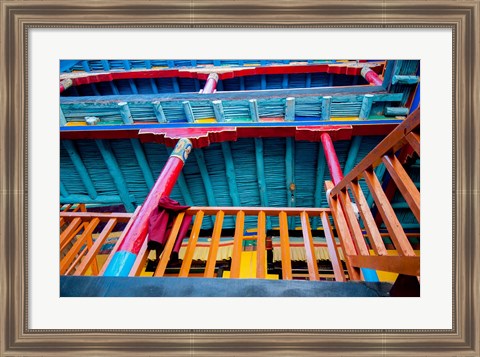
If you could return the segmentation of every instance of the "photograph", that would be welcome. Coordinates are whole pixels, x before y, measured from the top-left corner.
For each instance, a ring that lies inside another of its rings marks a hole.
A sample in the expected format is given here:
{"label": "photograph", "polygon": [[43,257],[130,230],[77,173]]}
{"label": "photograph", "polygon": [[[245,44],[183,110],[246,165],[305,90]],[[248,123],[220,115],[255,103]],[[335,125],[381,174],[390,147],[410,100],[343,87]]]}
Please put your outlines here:
{"label": "photograph", "polygon": [[107,59],[78,60],[64,59],[59,61],[60,203],[59,269],[61,297],[421,297],[420,236],[420,60],[364,59],[173,59],[169,60]]}

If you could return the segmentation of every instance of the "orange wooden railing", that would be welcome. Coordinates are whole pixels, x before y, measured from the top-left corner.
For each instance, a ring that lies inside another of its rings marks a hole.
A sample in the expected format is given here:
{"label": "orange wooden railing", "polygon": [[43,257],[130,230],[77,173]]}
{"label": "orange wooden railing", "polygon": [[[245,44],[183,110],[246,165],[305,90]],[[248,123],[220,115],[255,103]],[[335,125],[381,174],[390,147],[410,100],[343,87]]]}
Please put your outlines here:
{"label": "orange wooden railing", "polygon": [[[420,276],[420,258],[415,253],[378,178],[375,173],[374,168],[380,164],[384,164],[399,191],[405,199],[413,214],[420,224],[420,193],[402,165],[405,152],[411,151],[420,156],[420,113],[418,109],[393,131],[376,147],[348,174],[335,186],[329,180],[324,184],[329,195],[329,203],[345,256],[349,276],[354,280],[361,280],[360,268],[368,268],[414,276]],[[364,179],[373,198],[377,209],[387,229],[397,251],[398,256],[389,256],[386,249],[377,224],[359,183],[360,179]],[[375,253],[371,255],[357,217],[352,206],[350,193],[352,194],[365,228],[372,249]]]}
{"label": "orange wooden railing", "polygon": [[[239,278],[243,243],[244,239],[256,239],[257,243],[256,247],[257,255],[256,278],[266,279],[266,217],[278,216],[281,256],[282,278],[288,280],[293,279],[290,249],[290,235],[287,217],[299,216],[300,220],[307,263],[309,280],[319,280],[320,276],[314,249],[310,218],[320,217],[325,233],[327,248],[333,268],[334,279],[338,281],[346,281],[347,277],[343,269],[340,257],[340,244],[336,241],[330,221],[331,213],[329,208],[273,208],[251,207],[191,207],[186,212],[178,213],[153,276],[161,277],[166,275],[167,267],[184,215],[195,215],[190,232],[187,247],[177,277],[194,276],[190,272],[193,258],[203,220],[208,216],[215,216],[208,256],[202,276],[208,278],[215,277],[216,260],[225,216],[234,216],[236,224],[233,239],[233,248],[230,271],[230,278]],[[134,214],[116,213],[61,212],[60,216],[64,224],[60,242],[60,248],[63,254],[60,264],[60,274],[65,275],[84,275],[90,268],[89,275],[103,275],[105,269],[123,238],[123,232],[119,237],[115,246],[103,266],[97,267],[96,256],[109,235],[114,230],[117,223],[127,223],[124,233],[135,218],[138,209]],[[139,276],[145,268],[149,253],[146,240],[130,272],[129,276]],[[257,216],[257,237],[244,236],[246,216]],[[100,222],[106,223],[94,241],[91,232],[98,231]]]}

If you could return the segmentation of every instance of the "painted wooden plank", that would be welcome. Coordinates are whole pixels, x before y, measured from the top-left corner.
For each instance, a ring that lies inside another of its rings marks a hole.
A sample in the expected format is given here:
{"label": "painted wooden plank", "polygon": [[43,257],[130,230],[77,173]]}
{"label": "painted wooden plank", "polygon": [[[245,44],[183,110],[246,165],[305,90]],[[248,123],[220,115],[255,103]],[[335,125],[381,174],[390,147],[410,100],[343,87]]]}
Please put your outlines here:
{"label": "painted wooden plank", "polygon": [[420,135],[414,132],[410,132],[406,137],[406,139],[409,144],[420,157]]}
{"label": "painted wooden plank", "polygon": [[397,74],[392,77],[392,83],[393,85],[398,84],[402,84],[411,85],[415,84],[419,82],[419,77],[414,75],[399,75]]}
{"label": "painted wooden plank", "polygon": [[[295,186],[295,143],[294,138],[290,138],[286,138],[286,152],[285,156],[286,174],[286,183],[287,203],[288,207],[296,207]],[[295,224],[294,217],[289,217],[289,226],[294,230]]]}
{"label": "painted wooden plank", "polygon": [[68,197],[69,195],[68,191],[62,181],[60,181],[60,195],[64,197]]}
{"label": "painted wooden plank", "polygon": [[371,192],[379,212],[383,220],[399,254],[405,256],[415,256],[413,249],[407,238],[401,225],[383,190],[379,181],[373,170],[366,170],[364,174],[367,184]]}
{"label": "painted wooden plank", "polygon": [[364,255],[369,255],[369,250],[367,246],[360,226],[355,213],[353,209],[351,200],[346,189],[341,191],[339,195],[340,201],[342,205],[343,211],[352,237],[355,243],[356,249],[357,254]]}
{"label": "painted wooden plank", "polygon": [[245,215],[243,211],[239,211],[236,216],[236,223],[234,237],[232,256],[230,278],[239,278],[240,274],[241,256],[243,246],[244,230],[244,223]]}
{"label": "painted wooden plank", "polygon": [[267,85],[266,84],[266,76],[267,75],[263,74],[261,76],[261,90],[266,90]]}
{"label": "painted wooden plank", "polygon": [[415,184],[411,179],[398,159],[394,154],[389,154],[382,157],[382,159],[384,164],[394,181],[405,200],[409,205],[412,212],[420,224],[420,193]]}
{"label": "painted wooden plank", "polygon": [[214,100],[216,101],[212,101],[212,104],[214,112],[215,117],[218,123],[219,122],[225,122],[225,115],[223,107],[222,102],[221,100]]}
{"label": "painted wooden plank", "polygon": [[[383,180],[386,170],[385,166],[383,163],[378,166],[374,170],[377,177],[380,181],[384,181]],[[369,207],[372,207],[374,200],[371,192],[369,190],[367,197],[367,203]]]}
{"label": "painted wooden plank", "polygon": [[150,251],[148,248],[148,239],[145,239],[141,247],[133,265],[128,275],[130,277],[140,276],[142,272],[146,265],[147,261]]}
{"label": "painted wooden plank", "polygon": [[[323,146],[321,142],[319,142],[318,147],[316,174],[315,196],[314,201],[314,207],[320,207],[322,202],[323,194],[322,196],[323,189],[324,179],[326,164],[325,155],[323,150]],[[313,224],[315,228],[319,226],[319,221],[317,215],[315,215],[313,220]]]}
{"label": "painted wooden plank", "polygon": [[61,259],[60,264],[60,274],[62,275],[65,273],[84,244],[88,236],[92,234],[93,231],[96,227],[100,221],[98,218],[94,218],[88,225],[81,236],[79,237],[65,256]]}
{"label": "painted wooden plank", "polygon": [[109,81],[110,86],[114,95],[120,95],[120,93],[114,81]]}
{"label": "painted wooden plank", "polygon": [[197,162],[200,172],[204,185],[207,197],[207,200],[210,206],[217,206],[213,188],[208,171],[206,164],[205,158],[202,149],[197,148],[193,149]]}
{"label": "painted wooden plank", "polygon": [[283,74],[282,84],[282,88],[284,88],[284,89],[288,88],[289,82],[289,75],[287,74]]}
{"label": "painted wooden plank", "polygon": [[323,121],[327,121],[330,120],[331,114],[331,106],[332,96],[324,96],[322,99],[322,105],[321,118]]}
{"label": "painted wooden plank", "polygon": [[132,202],[129,192],[128,187],[112,150],[110,145],[107,141],[99,140],[94,140],[101,154],[103,159],[114,182],[115,186],[124,205],[128,213],[129,212],[133,212],[135,208]]}
{"label": "painted wooden plank", "polygon": [[375,97],[371,94],[366,94],[363,98],[360,112],[359,117],[360,120],[367,120],[370,115],[371,110],[374,98]]}
{"label": "painted wooden plank", "polygon": [[171,232],[167,240],[163,251],[161,256],[157,267],[153,276],[158,277],[163,277],[173,249],[176,240],[184,217],[186,212],[179,212],[174,222],[172,227]]}
{"label": "painted wooden plank", "polygon": [[326,212],[322,212],[320,215],[322,222],[323,227],[330,259],[333,268],[335,279],[336,281],[345,282],[346,278],[339,254],[337,245],[334,238],[332,229],[329,220],[328,216]]}
{"label": "painted wooden plank", "polygon": [[362,141],[362,136],[354,136],[351,141],[349,151],[347,157],[347,159],[345,163],[343,173],[347,174],[352,170],[355,165],[355,164],[359,149],[360,149]]}
{"label": "painted wooden plank", "polygon": [[158,101],[153,101],[152,103],[155,116],[156,116],[158,122],[161,123],[166,123],[167,121],[166,117],[163,110],[161,103]]}
{"label": "painted wooden plank", "polygon": [[208,256],[204,273],[204,277],[209,278],[213,278],[218,250],[222,229],[224,218],[224,212],[220,210],[216,214],[215,222],[212,234]]}
{"label": "painted wooden plank", "polygon": [[228,187],[229,185],[229,194],[232,200],[233,206],[241,206],[241,203],[238,190],[238,186],[236,180],[235,170],[233,158],[231,150],[230,143],[228,142],[222,142],[221,145],[224,158]]}
{"label": "painted wooden plank", "polygon": [[172,82],[173,88],[175,93],[180,93],[180,89],[178,79],[176,77],[172,77]]}
{"label": "painted wooden plank", "polygon": [[258,213],[257,226],[257,261],[256,274],[256,278],[260,279],[264,279],[266,276],[266,217],[265,212],[261,211]]}
{"label": "painted wooden plank", "polygon": [[[360,270],[355,268],[351,265],[349,260],[347,256],[356,255],[356,251],[354,243],[348,227],[346,219],[340,202],[338,197],[334,196],[330,193],[329,201],[329,205],[331,209],[332,215],[343,252],[345,256],[345,261],[349,275],[349,280],[361,280]],[[332,190],[334,186],[331,181],[325,181],[325,187],[326,191]]]}
{"label": "painted wooden plank", "polygon": [[84,246],[77,255],[77,256],[73,262],[67,270],[63,275],[71,275],[75,268],[87,253],[88,249],[86,246]]}
{"label": "painted wooden plank", "polygon": [[308,215],[306,212],[302,212],[300,215],[302,230],[304,242],[304,246],[306,253],[306,257],[309,274],[309,280],[315,280],[313,281],[319,280],[319,275],[318,270],[317,259],[315,253],[312,234]]}
{"label": "painted wooden plank", "polygon": [[[96,199],[98,195],[93,183],[85,166],[82,159],[77,150],[73,142],[69,140],[63,140],[61,141],[69,156],[79,176],[87,191],[89,198],[93,200]],[[76,202],[82,202],[81,200]]]}
{"label": "painted wooden plank", "polygon": [[189,101],[183,101],[182,103],[187,121],[190,123],[195,123],[195,119],[193,111],[191,105]]}
{"label": "painted wooden plank", "polygon": [[384,79],[381,87],[384,90],[390,91],[391,83],[393,75],[395,74],[396,68],[400,68],[396,64],[400,61],[387,61],[387,63],[384,72],[383,79]]}
{"label": "painted wooden plank", "polygon": [[282,210],[278,215],[279,219],[280,233],[281,259],[282,267],[282,280],[292,280],[291,255],[290,251],[288,222],[286,213]]}
{"label": "painted wooden plank", "polygon": [[[108,236],[112,231],[117,223],[117,220],[113,218],[114,219],[110,219],[99,235],[95,242],[92,246],[88,248],[88,252],[85,257],[75,271],[74,275],[78,276],[85,274],[90,265],[94,262],[96,263],[96,257],[102,246],[106,240]],[[98,267],[96,273],[94,271],[94,275],[98,275]]]}
{"label": "painted wooden plank", "polygon": [[259,122],[259,114],[257,100],[255,99],[250,99],[249,102],[250,116],[252,121],[255,122]]}
{"label": "painted wooden plank", "polygon": [[420,257],[416,256],[411,257],[399,256],[352,256],[351,261],[354,266],[373,269],[382,271],[393,272],[401,274],[409,275],[414,276],[420,276]]}
{"label": "painted wooden plank", "polygon": [[239,207],[229,207],[231,206],[223,207],[197,206],[194,207],[190,207],[186,212],[191,215],[201,210],[208,215],[212,214],[216,214],[217,211],[221,210],[227,215],[235,215],[239,210],[243,211],[247,215],[258,215],[259,211],[264,211],[268,217],[268,215],[277,215],[283,212],[288,216],[298,216],[301,212],[306,211],[309,215],[319,214],[322,212],[330,212],[330,208],[317,208],[297,207],[293,208],[285,207],[249,207],[245,206]]}
{"label": "painted wooden plank", "polygon": [[123,203],[120,197],[115,195],[98,195],[95,199],[91,199],[88,195],[75,194],[71,194],[66,197],[60,197],[60,203],[65,204],[70,204],[81,202],[87,204],[119,204]]}
{"label": "painted wooden plank", "polygon": [[118,250],[118,249],[125,237],[130,228],[137,217],[139,212],[142,206],[138,206],[135,211],[131,216],[131,217],[114,246],[111,252],[107,258],[99,273],[99,276],[103,276],[105,272],[113,257]]}
{"label": "painted wooden plank", "polygon": [[[224,101],[231,100],[240,100],[282,98],[295,97],[297,101],[301,98],[330,96],[335,99],[335,102],[348,102],[361,101],[364,94],[375,94],[375,101],[383,101],[392,102],[401,101],[403,97],[403,93],[383,93],[382,87],[368,86],[349,86],[330,88],[326,87],[304,88],[281,89],[258,91],[241,91],[218,92],[208,95],[208,100],[220,100]],[[149,102],[159,100],[163,102],[168,101],[196,101],[205,100],[205,94],[193,93],[177,93],[130,95],[126,95],[122,96],[122,100],[129,102]],[[67,104],[74,104],[99,101],[104,102],[117,102],[119,97],[110,95],[99,98],[94,96],[72,97],[61,97],[60,102],[62,105]]]}
{"label": "painted wooden plank", "polygon": [[152,91],[154,94],[158,94],[159,92],[158,93],[158,88],[154,79],[152,78],[149,79],[149,80]]}
{"label": "painted wooden plank", "polygon": [[61,233],[60,238],[60,251],[62,251],[75,236],[79,232],[79,228],[84,227],[79,225],[82,223],[82,219],[77,217],[71,221],[66,229]]}
{"label": "painted wooden plank", "polygon": [[127,102],[120,102],[119,101],[118,106],[120,110],[120,114],[122,118],[123,123],[126,124],[132,124],[134,123],[129,106]]}
{"label": "painted wooden plank", "polygon": [[[260,199],[262,207],[268,207],[269,203],[267,193],[266,181],[265,172],[264,157],[264,153],[263,140],[260,138],[254,138],[255,148],[255,153],[257,174],[258,186]],[[267,229],[271,229],[272,226],[270,217],[267,217]]]}
{"label": "painted wooden plank", "polygon": [[385,116],[407,116],[409,113],[409,108],[403,107],[386,107],[385,110]]}
{"label": "painted wooden plank", "polygon": [[114,212],[107,213],[99,212],[81,212],[67,211],[69,212],[63,211],[65,212],[60,212],[60,217],[61,217],[68,221],[72,221],[77,218],[85,220],[90,220],[94,218],[98,218],[102,222],[107,222],[111,219],[115,218],[119,222],[124,223],[128,223],[133,216],[132,213]]}
{"label": "painted wooden plank", "polygon": [[67,123],[65,116],[61,107],[61,105],[59,109],[60,126],[65,126]]}
{"label": "painted wooden plank", "polygon": [[185,254],[183,260],[181,268],[178,277],[188,277],[193,257],[203,220],[204,214],[202,210],[196,214],[194,223],[191,232]]}
{"label": "painted wooden plank", "polygon": [[305,86],[306,88],[310,88],[311,86],[311,73],[307,73],[306,76],[306,82]]}
{"label": "painted wooden plank", "polygon": [[367,202],[362,189],[358,181],[352,181],[349,186],[354,195],[355,199],[360,215],[362,219],[371,245],[374,251],[378,255],[387,255],[385,245],[379,231],[369,206]]}
{"label": "painted wooden plank", "polygon": [[137,139],[130,139],[130,141],[134,150],[134,153],[143,175],[146,184],[149,190],[151,190],[155,182],[151,169],[140,141]]}
{"label": "painted wooden plank", "polygon": [[110,71],[110,66],[108,60],[101,60],[101,62],[102,66],[105,71]]}
{"label": "painted wooden plank", "polygon": [[86,72],[91,72],[91,71],[88,61],[84,60],[82,61],[81,62],[82,66]]}
{"label": "painted wooden plank", "polygon": [[295,119],[295,98],[293,97],[288,97],[286,98],[285,109],[285,120],[288,121],[294,121]]}
{"label": "painted wooden plank", "polygon": [[[178,177],[177,179],[177,183],[180,189],[182,195],[186,204],[186,205],[191,206],[195,205],[194,204],[193,200],[184,175],[183,172],[180,172]],[[173,148],[167,147],[166,146],[166,150],[169,156],[170,156],[173,151]]]}

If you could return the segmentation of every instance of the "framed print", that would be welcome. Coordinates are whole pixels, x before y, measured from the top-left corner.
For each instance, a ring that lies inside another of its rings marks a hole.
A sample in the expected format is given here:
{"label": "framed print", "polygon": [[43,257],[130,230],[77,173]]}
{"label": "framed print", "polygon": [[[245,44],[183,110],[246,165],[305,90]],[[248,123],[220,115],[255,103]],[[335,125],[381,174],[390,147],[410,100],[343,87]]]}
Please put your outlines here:
{"label": "framed print", "polygon": [[[177,356],[308,355],[430,355],[479,356],[478,322],[478,219],[478,67],[479,5],[477,1],[362,2],[222,3],[207,1],[171,4],[161,1],[128,3],[123,1],[72,4],[56,1],[1,1],[2,30],[1,67],[2,194],[1,265],[1,354],[5,356],[64,355]],[[157,199],[146,214],[151,191],[169,192]],[[360,289],[329,295],[327,286]],[[164,187],[175,171],[177,187]],[[388,179],[378,182],[380,163]],[[162,213],[177,212],[167,224]],[[309,295],[303,283],[319,288]],[[321,252],[327,255],[328,267],[322,265]],[[420,228],[420,181],[423,223]],[[389,281],[381,271],[396,273]],[[388,188],[388,180],[395,183],[398,190]],[[171,230],[156,229],[165,222]],[[148,270],[153,277],[139,277]],[[185,239],[180,238],[185,220]],[[425,157],[420,166],[420,148]],[[143,231],[141,240],[133,232]]]}

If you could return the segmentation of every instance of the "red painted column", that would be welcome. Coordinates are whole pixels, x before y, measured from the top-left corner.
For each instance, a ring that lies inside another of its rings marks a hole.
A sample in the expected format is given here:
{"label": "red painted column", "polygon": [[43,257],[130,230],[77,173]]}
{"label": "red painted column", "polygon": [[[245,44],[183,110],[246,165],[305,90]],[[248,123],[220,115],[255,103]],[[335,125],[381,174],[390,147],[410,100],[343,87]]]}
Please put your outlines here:
{"label": "red painted column", "polygon": [[383,80],[372,70],[369,67],[365,66],[364,66],[361,71],[361,75],[371,84],[375,85],[376,86],[381,86],[383,82]]}
{"label": "red painted column", "polygon": [[337,157],[333,143],[329,134],[324,132],[321,136],[322,145],[323,145],[324,152],[332,179],[335,186],[343,179],[343,175],[341,167]]}
{"label": "red painted column", "polygon": [[215,92],[218,81],[219,78],[217,73],[210,73],[208,77],[204,87],[202,91],[203,94],[210,94]]}
{"label": "red painted column", "polygon": [[135,220],[126,234],[123,240],[105,272],[104,276],[127,276],[146,238],[150,216],[157,209],[160,198],[168,196],[172,190],[188,156],[192,148],[192,145],[189,139],[181,138],[175,147],[152,189],[145,200]]}

